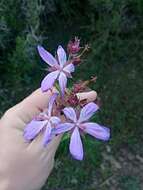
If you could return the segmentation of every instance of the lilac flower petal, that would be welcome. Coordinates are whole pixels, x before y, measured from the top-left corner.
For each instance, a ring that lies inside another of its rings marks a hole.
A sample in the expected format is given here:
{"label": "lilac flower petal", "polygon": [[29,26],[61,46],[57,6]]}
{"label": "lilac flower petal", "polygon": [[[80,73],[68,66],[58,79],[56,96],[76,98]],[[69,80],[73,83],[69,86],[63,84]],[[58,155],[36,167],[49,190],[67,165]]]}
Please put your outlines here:
{"label": "lilac flower petal", "polygon": [[48,105],[48,115],[50,118],[51,114],[53,105],[58,95],[58,93],[54,93],[50,98]]}
{"label": "lilac flower petal", "polygon": [[70,145],[70,151],[73,157],[78,160],[83,160],[83,147],[82,142],[81,140],[79,131],[77,127],[76,127],[73,132],[71,136]]}
{"label": "lilac flower petal", "polygon": [[67,59],[65,50],[61,47],[63,46],[58,46],[57,52],[58,58],[61,68],[63,68],[64,64],[65,64]]}
{"label": "lilac flower petal", "polygon": [[46,125],[47,121],[41,121],[33,120],[28,124],[27,125],[24,131],[24,138],[27,140],[33,140],[35,138],[45,125]]}
{"label": "lilac flower petal", "polygon": [[67,83],[67,77],[66,76],[62,71],[59,76],[59,83],[62,95],[64,95],[65,90]]}
{"label": "lilac flower petal", "polygon": [[55,129],[55,134],[60,134],[71,130],[75,125],[71,123],[61,123],[63,124],[58,124],[56,128]]}
{"label": "lilac flower petal", "polygon": [[106,140],[104,141],[109,140],[110,136],[110,129],[106,127],[100,125],[96,123],[88,122],[90,123],[83,123],[85,124],[81,125],[85,127],[84,131],[89,134],[98,139],[104,140]]}
{"label": "lilac flower petal", "polygon": [[46,91],[53,87],[53,85],[57,77],[58,77],[59,71],[55,71],[50,73],[43,79],[43,80],[41,84],[41,88],[44,93]]}
{"label": "lilac flower petal", "polygon": [[56,125],[59,124],[61,121],[61,119],[55,116],[54,116],[50,118],[50,121],[53,122],[51,123]]}
{"label": "lilac flower petal", "polygon": [[52,127],[49,121],[48,124],[47,124],[44,136],[43,141],[43,145],[46,146],[51,139],[51,135]]}
{"label": "lilac flower petal", "polygon": [[80,116],[78,122],[80,122],[80,123],[88,120],[99,108],[95,103],[91,102],[92,103],[89,103],[83,107],[80,113]]}
{"label": "lilac flower petal", "polygon": [[73,64],[67,64],[69,65],[65,66],[63,70],[66,72],[70,73],[75,71],[75,68]]}
{"label": "lilac flower petal", "polygon": [[51,54],[42,47],[43,46],[38,45],[38,51],[41,57],[45,62],[51,66],[53,66],[57,64],[57,60],[54,58],[52,54]]}
{"label": "lilac flower petal", "polygon": [[63,109],[63,111],[66,117],[74,122],[78,121],[77,120],[76,114],[74,109],[71,107],[67,107]]}

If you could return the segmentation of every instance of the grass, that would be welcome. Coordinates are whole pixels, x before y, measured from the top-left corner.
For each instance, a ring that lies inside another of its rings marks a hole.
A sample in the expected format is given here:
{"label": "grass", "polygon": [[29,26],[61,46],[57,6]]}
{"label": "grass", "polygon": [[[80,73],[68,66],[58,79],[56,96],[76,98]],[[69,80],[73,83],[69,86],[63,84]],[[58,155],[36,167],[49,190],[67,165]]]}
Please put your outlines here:
{"label": "grass", "polygon": [[134,176],[135,177],[131,176],[124,176],[122,177],[121,177],[120,181],[122,189],[125,190],[140,190],[141,189],[140,186],[140,182],[138,178]]}

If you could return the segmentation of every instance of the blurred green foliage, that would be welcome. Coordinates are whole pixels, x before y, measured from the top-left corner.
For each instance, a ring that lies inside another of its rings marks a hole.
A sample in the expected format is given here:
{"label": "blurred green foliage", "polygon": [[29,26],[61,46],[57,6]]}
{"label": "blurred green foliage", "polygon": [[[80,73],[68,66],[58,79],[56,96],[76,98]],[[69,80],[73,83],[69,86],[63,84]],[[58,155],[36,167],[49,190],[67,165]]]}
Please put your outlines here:
{"label": "blurred green foliage", "polygon": [[[40,59],[37,53],[36,47],[39,43],[44,45],[50,51],[54,52],[58,44],[65,46],[69,39],[76,35],[81,38],[82,43],[89,43],[92,48],[84,64],[80,66],[73,80],[81,79],[87,79],[92,75],[98,75],[97,83],[92,86],[93,89],[97,90],[102,100],[103,106],[96,119],[100,122],[111,127],[112,137],[109,143],[115,151],[119,147],[124,144],[128,145],[133,149],[137,143],[142,140],[143,137],[138,138],[142,131],[142,117],[143,93],[142,89],[143,79],[143,52],[143,0],[82,0],[44,0],[1,0],[0,5],[0,49],[1,53],[0,66],[0,83],[1,113],[10,106],[12,106],[35,88],[39,87],[40,81],[45,74],[43,71],[44,64]],[[100,148],[103,149],[102,145],[96,146],[96,142],[91,144],[89,140],[85,145],[87,152],[92,155],[86,157],[91,161],[90,166],[87,159],[84,164],[77,165],[79,171],[75,172],[78,177],[80,172],[82,176],[77,178],[81,183],[88,178],[87,176],[94,167],[95,162],[99,164],[100,156]],[[74,170],[71,162],[75,162],[71,160],[69,162],[63,158],[65,165],[70,168],[64,170],[65,178],[68,181],[69,170]],[[66,147],[62,144],[58,154],[66,154],[68,150],[63,147]],[[70,186],[74,185],[73,189],[79,189],[78,185],[74,179],[73,182],[66,183]],[[49,182],[49,186],[54,186],[55,180]],[[90,153],[94,147],[98,154]],[[53,178],[57,175],[62,175],[59,171]],[[59,185],[60,181],[55,183]]]}

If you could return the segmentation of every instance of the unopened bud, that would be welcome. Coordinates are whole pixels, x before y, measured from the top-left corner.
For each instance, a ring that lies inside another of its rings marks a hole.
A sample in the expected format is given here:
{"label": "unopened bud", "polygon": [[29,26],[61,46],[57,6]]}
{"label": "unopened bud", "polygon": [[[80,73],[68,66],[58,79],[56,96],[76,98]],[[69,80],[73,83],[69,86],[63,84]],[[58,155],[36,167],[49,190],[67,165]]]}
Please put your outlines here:
{"label": "unopened bud", "polygon": [[79,65],[81,63],[81,59],[78,57],[74,57],[72,63],[75,65]]}
{"label": "unopened bud", "polygon": [[72,93],[74,94],[72,94],[68,97],[67,101],[70,105],[71,106],[77,106],[79,102],[78,98],[77,98],[76,94]]}
{"label": "unopened bud", "polygon": [[78,84],[74,84],[73,88],[73,92],[76,93],[81,92],[85,90],[85,85],[84,87],[82,83],[76,83]]}
{"label": "unopened bud", "polygon": [[70,41],[69,42],[67,46],[67,50],[69,54],[75,54],[79,52],[80,48],[80,41],[76,36],[75,39]]}

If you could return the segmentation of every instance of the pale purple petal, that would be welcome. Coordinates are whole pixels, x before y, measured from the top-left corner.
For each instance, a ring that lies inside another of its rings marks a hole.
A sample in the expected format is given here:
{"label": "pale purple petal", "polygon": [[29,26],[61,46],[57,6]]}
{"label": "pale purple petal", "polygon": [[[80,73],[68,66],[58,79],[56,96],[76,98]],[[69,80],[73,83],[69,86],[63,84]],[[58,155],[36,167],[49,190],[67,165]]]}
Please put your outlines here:
{"label": "pale purple petal", "polygon": [[71,136],[70,143],[70,151],[73,157],[78,160],[83,160],[83,147],[82,142],[81,140],[79,131],[77,127],[76,127],[73,132]]}
{"label": "pale purple petal", "polygon": [[52,116],[50,119],[50,121],[53,122],[51,123],[56,125],[59,124],[61,121],[61,119],[55,116]]}
{"label": "pale purple petal", "polygon": [[42,47],[43,46],[38,45],[38,51],[41,57],[45,62],[51,66],[53,66],[57,64],[57,60],[54,58],[52,54],[51,54]]}
{"label": "pale purple petal", "polygon": [[60,71],[55,71],[50,73],[42,80],[41,87],[42,91],[45,92],[51,88],[53,87],[54,83],[58,76],[59,72]]}
{"label": "pale purple petal", "polygon": [[95,103],[91,102],[92,103],[89,103],[82,108],[80,114],[79,121],[80,123],[88,120],[99,108]]}
{"label": "pale purple petal", "polygon": [[74,122],[78,121],[77,120],[76,114],[74,109],[71,107],[67,107],[63,109],[63,111],[66,117]]}
{"label": "pale purple petal", "polygon": [[71,130],[75,125],[71,123],[61,123],[63,124],[58,124],[56,128],[55,129],[55,134],[60,134]]}
{"label": "pale purple petal", "polygon": [[47,121],[41,121],[33,120],[28,124],[27,125],[24,131],[24,138],[27,140],[33,140],[35,138],[45,125],[46,125]]}
{"label": "pale purple petal", "polygon": [[48,112],[49,118],[51,116],[52,108],[55,101],[58,95],[58,93],[54,93],[50,98],[48,105]]}
{"label": "pale purple petal", "polygon": [[63,70],[66,72],[70,73],[75,71],[75,66],[72,64],[67,64],[69,65],[65,66]]}
{"label": "pale purple petal", "polygon": [[46,129],[44,135],[43,141],[43,145],[46,146],[51,139],[51,135],[52,127],[50,123],[49,121],[46,127]]}
{"label": "pale purple petal", "polygon": [[58,58],[61,68],[63,68],[64,64],[65,64],[67,59],[65,50],[61,47],[63,46],[58,46],[57,52]]}
{"label": "pale purple petal", "polygon": [[59,83],[62,95],[64,95],[65,90],[67,83],[67,77],[66,76],[62,71],[59,76]]}
{"label": "pale purple petal", "polygon": [[88,122],[90,123],[85,123],[81,125],[85,127],[84,130],[85,132],[89,134],[98,139],[104,140],[106,140],[104,141],[109,140],[110,136],[110,129],[106,127],[100,125],[96,123]]}

